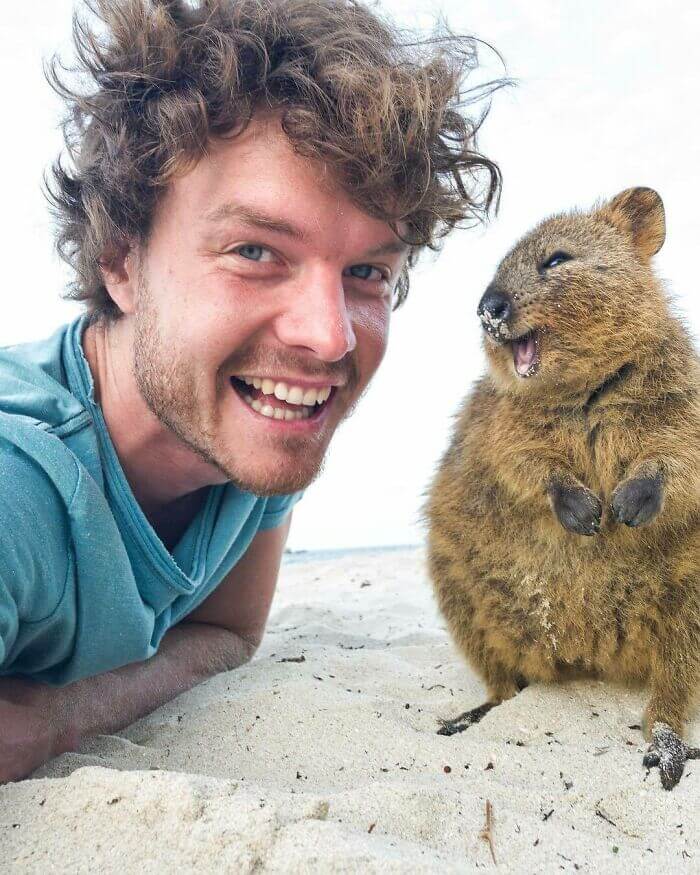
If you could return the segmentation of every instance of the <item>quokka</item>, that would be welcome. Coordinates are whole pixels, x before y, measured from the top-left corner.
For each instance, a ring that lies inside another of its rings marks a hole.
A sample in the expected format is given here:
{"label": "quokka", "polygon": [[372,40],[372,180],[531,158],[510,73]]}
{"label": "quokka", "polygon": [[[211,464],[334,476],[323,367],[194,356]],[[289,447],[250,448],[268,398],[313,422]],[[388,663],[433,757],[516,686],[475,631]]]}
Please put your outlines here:
{"label": "quokka", "polygon": [[455,643],[486,683],[489,701],[443,724],[443,734],[461,731],[531,681],[557,682],[576,677],[594,677],[650,689],[643,726],[650,743],[643,764],[659,767],[663,786],[669,790],[679,781],[686,760],[700,755],[681,739],[700,687],[700,360],[684,324],[674,314],[650,263],[666,238],[662,199],[650,188],[633,188],[586,213],[574,212],[547,219],[521,240],[504,259],[478,305],[489,368],[462,404],[451,441],[429,491],[427,506],[429,568],[438,602]]}

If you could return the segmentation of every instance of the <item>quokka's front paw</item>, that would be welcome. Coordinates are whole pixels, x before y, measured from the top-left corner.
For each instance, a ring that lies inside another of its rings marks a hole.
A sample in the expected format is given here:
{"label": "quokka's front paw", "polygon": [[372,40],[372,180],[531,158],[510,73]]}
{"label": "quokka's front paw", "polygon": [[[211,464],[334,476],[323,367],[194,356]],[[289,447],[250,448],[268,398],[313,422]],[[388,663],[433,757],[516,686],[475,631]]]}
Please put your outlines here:
{"label": "quokka's front paw", "polygon": [[631,527],[635,527],[649,523],[658,516],[663,503],[664,489],[661,476],[657,474],[653,476],[634,478],[622,481],[615,489],[612,496],[611,507],[614,519],[618,522]]}
{"label": "quokka's front paw", "polygon": [[581,485],[572,486],[556,483],[549,485],[548,493],[553,510],[561,525],[567,530],[580,535],[591,536],[598,533],[600,529],[602,510],[602,504],[599,498],[587,488]]}

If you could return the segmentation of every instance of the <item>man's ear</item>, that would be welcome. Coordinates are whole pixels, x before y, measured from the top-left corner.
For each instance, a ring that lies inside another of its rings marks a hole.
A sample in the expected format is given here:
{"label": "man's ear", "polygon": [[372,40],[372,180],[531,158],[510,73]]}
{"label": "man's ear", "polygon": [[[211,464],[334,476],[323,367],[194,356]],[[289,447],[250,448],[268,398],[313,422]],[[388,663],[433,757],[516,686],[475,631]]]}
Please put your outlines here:
{"label": "man's ear", "polygon": [[129,314],[133,312],[138,286],[139,267],[137,247],[124,245],[124,247],[105,253],[99,263],[105,287],[111,298],[122,313]]}
{"label": "man's ear", "polygon": [[660,250],[665,240],[665,213],[662,200],[658,193],[651,188],[637,187],[622,191],[607,204],[602,207],[601,211],[613,224],[630,237],[637,252],[644,260],[648,260]]}

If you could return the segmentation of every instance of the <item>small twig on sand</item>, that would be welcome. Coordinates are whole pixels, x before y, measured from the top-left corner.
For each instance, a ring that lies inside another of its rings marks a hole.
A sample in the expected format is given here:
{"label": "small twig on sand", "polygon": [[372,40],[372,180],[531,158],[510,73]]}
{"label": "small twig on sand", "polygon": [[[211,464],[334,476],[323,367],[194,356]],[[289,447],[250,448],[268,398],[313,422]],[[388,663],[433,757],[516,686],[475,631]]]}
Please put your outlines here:
{"label": "small twig on sand", "polygon": [[479,838],[485,840],[488,844],[494,864],[497,864],[493,843],[493,808],[491,803],[488,799],[486,802],[486,819],[484,829],[479,833]]}
{"label": "small twig on sand", "polygon": [[595,814],[602,819],[617,828],[617,825],[600,807],[596,807]]}

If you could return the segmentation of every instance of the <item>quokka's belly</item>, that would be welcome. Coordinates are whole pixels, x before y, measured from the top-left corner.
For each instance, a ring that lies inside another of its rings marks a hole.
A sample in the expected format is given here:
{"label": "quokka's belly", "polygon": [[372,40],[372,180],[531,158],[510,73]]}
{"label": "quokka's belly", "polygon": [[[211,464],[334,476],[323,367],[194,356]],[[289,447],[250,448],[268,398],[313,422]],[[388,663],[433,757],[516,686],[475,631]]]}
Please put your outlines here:
{"label": "quokka's belly", "polygon": [[[486,650],[528,678],[548,680],[568,674],[592,674],[629,680],[642,680],[647,675],[651,638],[658,620],[648,594],[661,586],[660,568],[651,568],[641,557],[610,549],[604,543],[575,536],[538,541],[536,532],[531,531],[526,538],[493,539],[483,551],[473,545],[467,587],[473,611],[474,633],[482,639]],[[583,544],[572,543],[575,537]]]}

